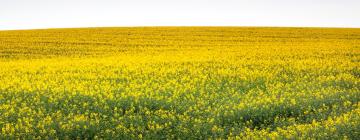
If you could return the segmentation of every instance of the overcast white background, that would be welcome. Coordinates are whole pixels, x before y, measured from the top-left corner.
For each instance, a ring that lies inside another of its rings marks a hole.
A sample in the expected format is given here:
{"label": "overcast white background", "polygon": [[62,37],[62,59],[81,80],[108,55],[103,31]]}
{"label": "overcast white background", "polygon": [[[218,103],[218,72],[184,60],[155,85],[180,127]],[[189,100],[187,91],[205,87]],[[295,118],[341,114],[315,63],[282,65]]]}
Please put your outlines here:
{"label": "overcast white background", "polygon": [[360,27],[360,0],[0,0],[0,30],[23,29],[82,27],[115,26],[300,26],[323,27]]}

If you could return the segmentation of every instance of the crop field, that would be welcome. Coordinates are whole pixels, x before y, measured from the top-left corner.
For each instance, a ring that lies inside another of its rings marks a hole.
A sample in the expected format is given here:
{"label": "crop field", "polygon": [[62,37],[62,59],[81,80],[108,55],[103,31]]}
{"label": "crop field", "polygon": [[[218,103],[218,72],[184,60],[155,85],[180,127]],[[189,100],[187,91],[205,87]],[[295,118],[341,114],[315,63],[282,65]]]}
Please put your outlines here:
{"label": "crop field", "polygon": [[0,139],[176,139],[360,139],[360,29],[340,28],[281,28],[259,27],[122,27],[120,28],[88,28],[0,31]]}

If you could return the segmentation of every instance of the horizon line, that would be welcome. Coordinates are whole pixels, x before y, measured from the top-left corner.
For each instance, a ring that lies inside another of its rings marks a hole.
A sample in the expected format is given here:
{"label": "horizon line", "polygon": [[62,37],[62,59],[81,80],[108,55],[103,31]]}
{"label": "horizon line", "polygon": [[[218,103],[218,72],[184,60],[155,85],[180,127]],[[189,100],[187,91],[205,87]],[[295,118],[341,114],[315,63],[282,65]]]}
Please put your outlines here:
{"label": "horizon line", "polygon": [[127,26],[83,26],[63,27],[54,27],[34,28],[27,28],[7,29],[0,29],[0,31],[18,31],[37,30],[43,30],[62,29],[81,29],[100,28],[152,28],[171,27],[229,27],[248,28],[312,28],[337,29],[360,29],[360,27],[356,27],[336,26],[255,26],[231,25],[142,25],[144,26],[136,25],[131,25]]}

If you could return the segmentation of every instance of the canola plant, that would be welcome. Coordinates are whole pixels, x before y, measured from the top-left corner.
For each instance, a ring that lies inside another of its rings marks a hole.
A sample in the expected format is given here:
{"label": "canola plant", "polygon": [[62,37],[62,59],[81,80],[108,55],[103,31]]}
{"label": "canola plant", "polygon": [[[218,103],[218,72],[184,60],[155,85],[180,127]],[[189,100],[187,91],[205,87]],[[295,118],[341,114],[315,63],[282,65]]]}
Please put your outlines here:
{"label": "canola plant", "polygon": [[122,28],[91,28],[0,31],[0,139],[183,139],[359,139],[360,132],[360,29],[310,28],[230,27],[126,27]]}

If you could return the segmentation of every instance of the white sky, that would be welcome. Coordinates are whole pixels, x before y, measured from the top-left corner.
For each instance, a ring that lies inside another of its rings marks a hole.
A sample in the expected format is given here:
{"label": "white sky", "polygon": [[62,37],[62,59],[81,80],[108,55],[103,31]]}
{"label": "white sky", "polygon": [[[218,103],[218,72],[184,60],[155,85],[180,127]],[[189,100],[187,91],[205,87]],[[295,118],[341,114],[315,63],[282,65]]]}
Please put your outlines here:
{"label": "white sky", "polygon": [[306,26],[329,27],[360,27],[360,0],[0,0],[0,30],[17,29],[46,28],[79,27],[114,26]]}

